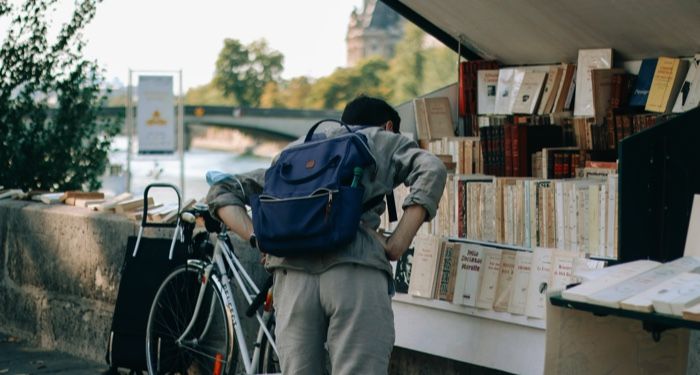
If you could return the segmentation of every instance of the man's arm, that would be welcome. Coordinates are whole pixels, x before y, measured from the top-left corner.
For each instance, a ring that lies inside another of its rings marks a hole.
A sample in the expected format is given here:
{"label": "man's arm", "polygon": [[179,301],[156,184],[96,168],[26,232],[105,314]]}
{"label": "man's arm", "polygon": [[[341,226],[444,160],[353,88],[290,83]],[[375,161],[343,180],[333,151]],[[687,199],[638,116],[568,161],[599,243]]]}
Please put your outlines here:
{"label": "man's arm", "polygon": [[425,219],[427,211],[421,205],[413,205],[405,208],[402,216],[396,229],[387,241],[385,250],[389,260],[398,260],[401,256],[409,247],[420,226],[421,226]]}
{"label": "man's arm", "polygon": [[251,236],[253,233],[253,225],[251,220],[246,211],[243,207],[232,205],[220,207],[216,212],[218,217],[223,221],[228,228],[244,240],[249,241]]}

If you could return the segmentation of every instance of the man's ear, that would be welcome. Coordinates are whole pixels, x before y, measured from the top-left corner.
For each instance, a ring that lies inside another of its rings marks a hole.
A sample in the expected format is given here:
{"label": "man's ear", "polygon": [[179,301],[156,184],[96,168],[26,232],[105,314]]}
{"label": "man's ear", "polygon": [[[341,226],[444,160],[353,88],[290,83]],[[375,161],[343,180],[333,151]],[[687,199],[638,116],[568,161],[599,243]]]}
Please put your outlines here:
{"label": "man's ear", "polygon": [[387,131],[394,132],[393,123],[390,119],[385,125],[385,130]]}

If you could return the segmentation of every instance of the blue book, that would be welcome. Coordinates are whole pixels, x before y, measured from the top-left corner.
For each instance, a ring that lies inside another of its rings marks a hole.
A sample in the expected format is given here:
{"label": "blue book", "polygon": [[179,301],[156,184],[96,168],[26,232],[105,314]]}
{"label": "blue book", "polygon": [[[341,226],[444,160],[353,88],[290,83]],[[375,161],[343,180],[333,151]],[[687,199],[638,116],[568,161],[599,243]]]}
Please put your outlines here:
{"label": "blue book", "polygon": [[635,88],[630,99],[629,106],[645,107],[646,103],[658,60],[657,58],[643,59],[637,78]]}

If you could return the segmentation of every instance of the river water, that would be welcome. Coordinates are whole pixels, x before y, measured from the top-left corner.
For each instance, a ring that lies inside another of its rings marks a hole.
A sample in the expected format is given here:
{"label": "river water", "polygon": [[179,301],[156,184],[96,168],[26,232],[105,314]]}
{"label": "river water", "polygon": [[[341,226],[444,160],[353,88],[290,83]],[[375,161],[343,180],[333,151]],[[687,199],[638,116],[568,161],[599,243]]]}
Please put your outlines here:
{"label": "river water", "polygon": [[[208,170],[215,170],[235,174],[259,168],[266,168],[270,165],[272,158],[268,156],[258,156],[247,153],[243,154],[230,151],[199,148],[193,148],[186,151],[184,157],[184,199],[193,198],[199,200],[205,197],[208,190],[205,175]],[[149,183],[160,182],[170,183],[180,187],[180,162],[176,154],[171,156],[135,155],[132,159],[131,166],[132,178],[130,191],[136,195],[142,195],[145,188]],[[110,155],[110,164],[120,166],[113,169],[111,175],[104,176],[102,190],[108,195],[115,195],[126,191],[127,137],[115,137]],[[156,189],[152,191],[157,203],[163,203],[171,201],[175,196]]]}

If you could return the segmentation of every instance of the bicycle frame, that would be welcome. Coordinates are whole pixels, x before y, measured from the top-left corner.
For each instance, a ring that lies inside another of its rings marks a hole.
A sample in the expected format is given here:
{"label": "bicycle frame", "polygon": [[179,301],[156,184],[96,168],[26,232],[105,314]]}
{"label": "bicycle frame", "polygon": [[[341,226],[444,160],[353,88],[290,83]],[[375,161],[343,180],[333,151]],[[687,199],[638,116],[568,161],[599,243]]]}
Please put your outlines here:
{"label": "bicycle frame", "polygon": [[[204,263],[204,274],[192,319],[183,333],[175,342],[182,345],[194,325],[200,311],[203,300],[205,288],[209,282],[212,282],[212,272],[220,276],[221,280],[220,286],[227,310],[227,315],[233,319],[233,327],[240,350],[243,363],[246,374],[254,375],[254,364],[258,363],[261,353],[262,340],[265,336],[276,354],[278,353],[273,337],[267,328],[267,324],[270,320],[272,313],[271,309],[265,309],[264,314],[254,313],[260,327],[254,345],[252,356],[248,349],[241,323],[241,319],[237,305],[233,296],[232,281],[229,277],[229,270],[246,301],[250,305],[256,295],[260,293],[259,289],[245,270],[230,246],[230,240],[226,231],[222,230],[217,236],[217,240],[211,262]],[[203,332],[207,330],[209,326],[210,316]]]}

